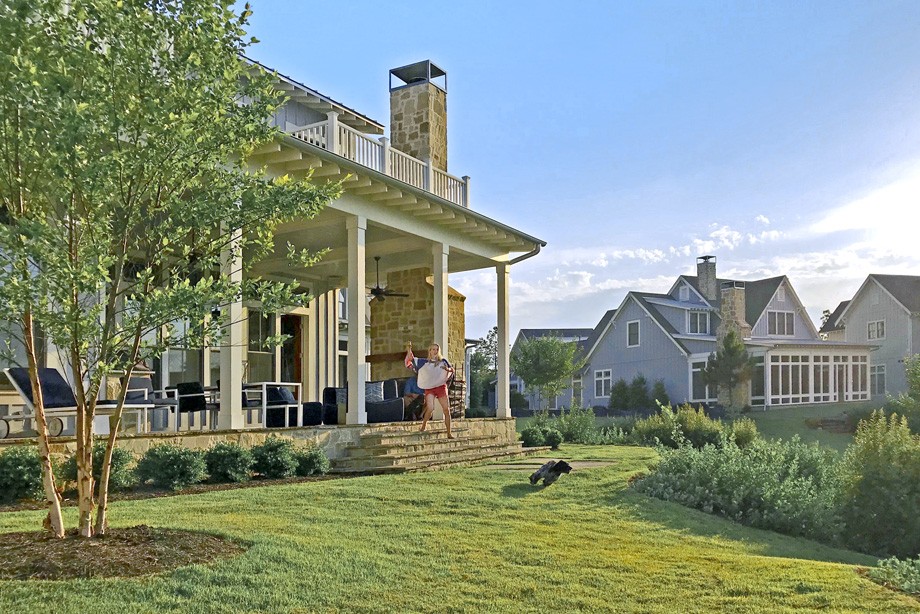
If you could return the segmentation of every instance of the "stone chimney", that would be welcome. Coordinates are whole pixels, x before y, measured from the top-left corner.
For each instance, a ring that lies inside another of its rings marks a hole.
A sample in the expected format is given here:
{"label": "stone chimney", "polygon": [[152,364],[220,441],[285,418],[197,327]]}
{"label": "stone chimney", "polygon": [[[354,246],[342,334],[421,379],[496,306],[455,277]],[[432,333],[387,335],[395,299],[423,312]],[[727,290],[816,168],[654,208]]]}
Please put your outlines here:
{"label": "stone chimney", "polygon": [[429,59],[417,63],[390,70],[390,138],[392,147],[423,161],[431,161],[433,167],[447,172],[446,72],[435,65]]}
{"label": "stone chimney", "polygon": [[719,287],[716,275],[716,257],[711,255],[697,257],[697,274],[699,290],[708,301],[715,301],[719,299]]}
{"label": "stone chimney", "polygon": [[730,330],[734,330],[740,339],[750,338],[753,329],[746,321],[745,283],[740,281],[725,281],[721,286],[720,323],[717,330],[717,339],[719,343]]}

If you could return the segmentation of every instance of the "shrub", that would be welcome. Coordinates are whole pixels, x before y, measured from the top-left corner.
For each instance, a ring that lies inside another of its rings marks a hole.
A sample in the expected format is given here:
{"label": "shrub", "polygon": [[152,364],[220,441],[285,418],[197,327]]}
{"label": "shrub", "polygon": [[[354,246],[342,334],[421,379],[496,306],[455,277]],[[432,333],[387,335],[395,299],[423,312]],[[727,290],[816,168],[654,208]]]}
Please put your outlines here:
{"label": "shrub", "polygon": [[509,405],[511,409],[529,409],[529,403],[526,397],[520,392],[512,390],[509,396]]}
{"label": "shrub", "polygon": [[40,498],[43,494],[43,488],[41,470],[41,462],[36,449],[28,446],[16,446],[8,449],[0,454],[0,501],[13,502],[25,498]]}
{"label": "shrub", "polygon": [[135,472],[141,483],[151,482],[155,487],[177,489],[200,482],[206,477],[206,466],[203,454],[199,451],[192,450],[172,444],[159,444],[148,449],[138,462]]}
{"label": "shrub", "polygon": [[521,431],[521,439],[524,447],[534,447],[546,445],[546,433],[548,429],[545,429],[539,426],[531,425]]}
{"label": "shrub", "polygon": [[[117,447],[113,449],[112,460],[109,477],[109,487],[116,490],[129,488],[136,482],[136,478],[131,468],[135,457],[127,450]],[[101,476],[106,446],[105,442],[99,441],[94,444],[92,455],[92,474],[97,492]],[[61,478],[74,483],[77,479],[77,470],[76,455],[68,458],[62,467]]]}
{"label": "shrub", "polygon": [[328,473],[331,467],[331,464],[324,450],[316,445],[312,445],[296,453],[298,463],[296,474],[300,476],[321,475]]}
{"label": "shrub", "polygon": [[642,374],[637,374],[629,385],[628,394],[628,408],[634,410],[648,410],[652,405],[649,399],[647,380]]}
{"label": "shrub", "polygon": [[897,415],[886,416],[879,412],[860,424],[853,444],[848,447],[842,463],[840,504],[842,520],[847,543],[852,548],[879,556],[911,557],[920,554],[920,515],[916,514],[920,506],[920,440],[910,432],[906,419]]}
{"label": "shrub", "polygon": [[281,478],[293,476],[296,472],[298,467],[298,461],[293,441],[272,436],[263,443],[252,448],[254,463],[253,468],[255,472],[267,478]]}
{"label": "shrub", "polygon": [[740,448],[745,448],[752,444],[759,436],[759,433],[755,422],[749,418],[741,418],[732,422],[731,429],[731,440]]}
{"label": "shrub", "polygon": [[637,420],[633,426],[632,437],[634,443],[650,445],[658,444],[673,448],[678,447],[678,441],[675,437],[675,433],[680,434],[680,428],[676,420],[676,416],[669,406],[663,406],[658,414],[654,414],[646,418]]}
{"label": "shrub", "polygon": [[609,406],[611,410],[624,411],[630,409],[629,402],[629,387],[625,380],[621,378],[614,383],[611,390]]}
{"label": "shrub", "polygon": [[[569,410],[561,412],[558,418],[554,420],[551,427],[560,433],[564,441],[572,443],[593,444],[597,442],[599,434],[593,409],[574,406]],[[548,441],[546,445],[554,445]]]}
{"label": "shrub", "polygon": [[654,383],[651,396],[653,401],[663,405],[670,405],[670,399],[662,379],[658,379]]}
{"label": "shrub", "polygon": [[466,418],[481,418],[496,417],[496,410],[492,408],[486,407],[470,407],[466,412]]}
{"label": "shrub", "polygon": [[550,428],[544,432],[544,445],[548,445],[554,450],[558,449],[559,445],[563,442],[563,436],[557,429]]}
{"label": "shrub", "polygon": [[534,413],[531,420],[528,425],[529,426],[545,430],[549,428],[554,420],[547,409],[543,409]]}
{"label": "shrub", "polygon": [[685,404],[677,408],[675,419],[683,436],[696,448],[701,448],[705,445],[719,445],[723,432],[723,427],[720,421],[709,418],[701,406],[695,409],[689,404]]}
{"label": "shrub", "polygon": [[878,566],[869,570],[869,576],[877,582],[911,594],[920,594],[920,558],[903,560],[894,557],[879,561]]}
{"label": "shrub", "polygon": [[837,516],[834,502],[837,490],[836,453],[818,446],[802,444],[797,438],[790,442],[757,440],[747,448],[741,449],[728,439],[723,447],[709,446],[699,449],[687,446],[664,452],[660,463],[653,473],[633,483],[636,489],[649,495],[726,517],[740,523],[793,535],[833,541],[836,537]]}
{"label": "shrub", "polygon": [[205,452],[204,457],[208,473],[211,480],[217,482],[241,482],[249,480],[254,461],[252,453],[238,444],[231,442],[219,442]]}

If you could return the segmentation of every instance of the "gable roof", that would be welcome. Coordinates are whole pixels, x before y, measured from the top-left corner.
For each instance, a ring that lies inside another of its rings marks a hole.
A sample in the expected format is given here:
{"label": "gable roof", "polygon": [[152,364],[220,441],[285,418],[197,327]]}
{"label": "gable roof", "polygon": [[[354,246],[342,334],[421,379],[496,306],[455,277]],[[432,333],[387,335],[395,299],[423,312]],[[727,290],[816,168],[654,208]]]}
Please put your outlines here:
{"label": "gable roof", "polygon": [[585,340],[580,343],[580,355],[586,359],[594,350],[601,337],[608,327],[616,313],[617,309],[610,309],[603,315],[598,323],[594,328],[590,336]]}
{"label": "gable roof", "polygon": [[546,337],[556,337],[564,339],[570,339],[575,338],[580,339],[584,339],[590,336],[593,330],[590,328],[547,328],[543,329],[520,329],[518,335],[530,339]]}
{"label": "gable roof", "polygon": [[849,299],[844,301],[840,302],[819,330],[820,333],[825,334],[834,331],[843,330],[845,327],[838,321],[843,312],[846,310],[851,301]]}
{"label": "gable roof", "polygon": [[874,279],[887,291],[908,311],[912,313],[920,312],[920,276],[870,274],[870,277]]}

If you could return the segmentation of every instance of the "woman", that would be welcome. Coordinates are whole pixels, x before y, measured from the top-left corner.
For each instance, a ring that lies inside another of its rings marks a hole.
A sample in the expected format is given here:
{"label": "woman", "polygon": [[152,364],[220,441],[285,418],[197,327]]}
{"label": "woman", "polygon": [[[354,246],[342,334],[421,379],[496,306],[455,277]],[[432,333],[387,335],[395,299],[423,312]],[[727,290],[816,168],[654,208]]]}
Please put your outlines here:
{"label": "woman", "polygon": [[450,409],[447,388],[447,383],[455,371],[450,364],[441,354],[439,345],[434,343],[429,347],[427,360],[415,358],[409,346],[406,358],[406,366],[417,370],[417,386],[424,391],[425,401],[425,409],[422,419],[421,431],[425,431],[429,420],[433,414],[435,403],[439,402],[442,407],[448,439],[452,439]]}

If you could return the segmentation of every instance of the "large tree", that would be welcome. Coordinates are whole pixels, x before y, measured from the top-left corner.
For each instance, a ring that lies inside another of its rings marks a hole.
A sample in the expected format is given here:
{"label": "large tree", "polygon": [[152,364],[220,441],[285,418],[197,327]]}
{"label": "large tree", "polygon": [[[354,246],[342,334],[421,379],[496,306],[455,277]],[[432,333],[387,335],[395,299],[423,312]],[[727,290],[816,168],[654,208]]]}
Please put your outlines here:
{"label": "large tree", "polygon": [[488,384],[496,377],[497,351],[497,327],[492,327],[485,337],[477,340],[477,344],[470,358],[470,397],[472,408],[486,405],[488,390]]}
{"label": "large tree", "polygon": [[576,358],[577,345],[571,342],[567,342],[556,336],[546,336],[520,340],[510,358],[511,370],[524,381],[528,389],[537,393],[541,406],[543,399],[556,396],[571,384],[572,375],[583,366]]}
{"label": "large tree", "polygon": [[[265,255],[279,247],[299,266],[309,266],[313,256],[273,242],[274,229],[286,220],[312,217],[340,188],[335,185],[320,187],[286,177],[272,181],[248,170],[251,153],[277,135],[269,119],[282,100],[272,88],[270,76],[253,69],[241,56],[253,41],[244,41],[249,5],[237,15],[226,0],[125,0],[3,0],[0,7],[0,208],[5,223],[0,230],[0,304],[25,341],[33,385],[46,491],[52,509],[51,526],[56,534],[63,535],[48,450],[41,392],[36,380],[35,321],[63,356],[72,374],[77,402],[76,439],[79,535],[105,533],[108,471],[127,389],[122,385],[111,428],[95,520],[92,469],[93,421],[97,400],[109,376],[130,377],[135,365],[162,353],[168,345],[217,344],[227,322],[225,305],[245,299],[259,300],[266,312],[305,302],[293,284],[240,277],[238,268]],[[157,332],[172,329],[172,337]]]}

